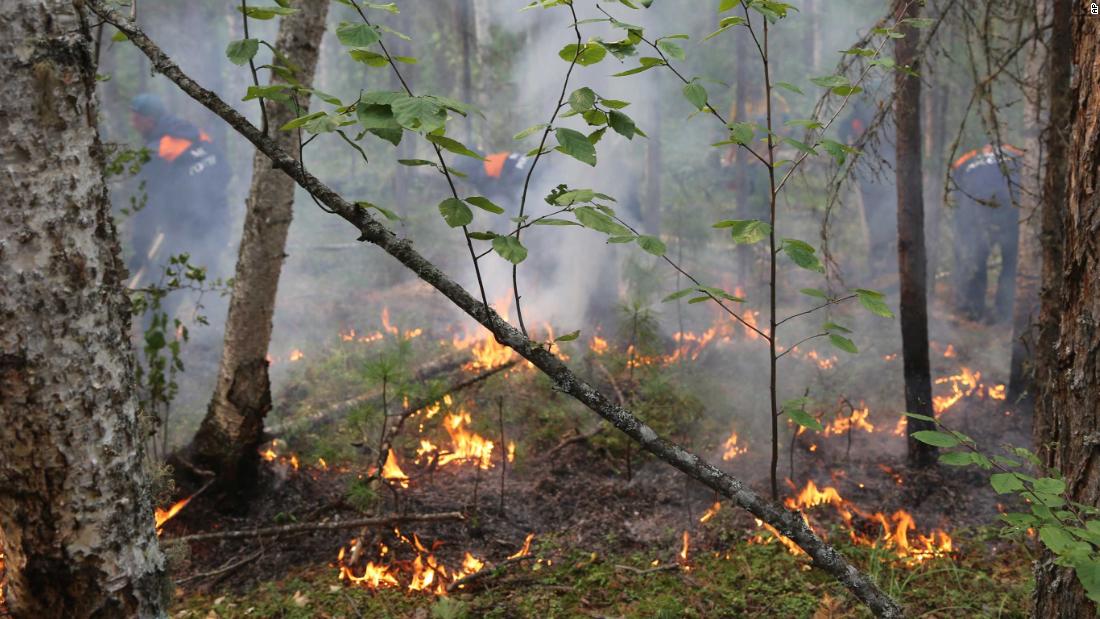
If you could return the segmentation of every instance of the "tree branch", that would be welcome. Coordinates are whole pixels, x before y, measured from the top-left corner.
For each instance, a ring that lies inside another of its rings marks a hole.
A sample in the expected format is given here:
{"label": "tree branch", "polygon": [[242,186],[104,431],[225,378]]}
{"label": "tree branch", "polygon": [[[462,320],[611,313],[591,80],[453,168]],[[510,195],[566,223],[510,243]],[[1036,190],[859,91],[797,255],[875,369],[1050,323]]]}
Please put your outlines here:
{"label": "tree branch", "polygon": [[655,431],[630,412],[612,403],[607,397],[580,378],[558,358],[540,344],[530,340],[417,252],[410,241],[396,236],[366,210],[348,202],[303,168],[301,164],[216,95],[190,78],[135,24],[107,6],[103,0],[86,0],[85,6],[124,33],[134,45],[150,59],[153,68],[178,85],[185,93],[217,115],[271,159],[273,166],[284,171],[300,185],[359,231],[359,240],[371,242],[399,261],[494,334],[499,342],[510,347],[548,376],[559,390],[570,395],[615,426],[652,454],[708,487],[725,495],[799,545],[813,559],[814,565],[830,574],[880,617],[902,617],[901,607],[835,549],[821,540],[798,514],[760,497],[740,480],[725,473],[685,449],[658,436]]}
{"label": "tree branch", "polygon": [[166,540],[164,544],[173,544],[220,539],[241,539],[266,536],[274,536],[293,533],[327,530],[338,530],[373,526],[388,527],[409,522],[440,522],[466,519],[461,512],[444,512],[442,513],[397,515],[382,517],[302,523],[245,530],[209,532],[183,536]]}

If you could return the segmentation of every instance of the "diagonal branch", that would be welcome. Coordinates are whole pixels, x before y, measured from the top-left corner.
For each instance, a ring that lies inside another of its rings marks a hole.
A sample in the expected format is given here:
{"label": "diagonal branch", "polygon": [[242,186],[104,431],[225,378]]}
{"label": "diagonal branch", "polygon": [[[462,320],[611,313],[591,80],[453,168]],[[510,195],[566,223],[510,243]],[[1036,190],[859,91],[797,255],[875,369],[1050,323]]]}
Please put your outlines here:
{"label": "diagonal branch", "polygon": [[655,431],[630,412],[617,405],[578,376],[546,348],[530,340],[415,250],[409,240],[399,238],[363,209],[348,202],[303,168],[301,164],[216,95],[193,80],[132,22],[107,6],[103,0],[85,0],[85,6],[124,33],[134,45],[148,57],[156,70],[175,83],[189,96],[216,114],[271,159],[273,166],[282,170],[329,208],[353,225],[360,233],[359,240],[371,242],[399,261],[496,336],[498,341],[510,347],[549,377],[560,391],[567,393],[612,424],[654,455],[708,487],[725,495],[799,545],[813,559],[814,565],[830,574],[880,617],[902,617],[901,607],[835,549],[821,540],[802,519],[801,515],[761,498],[740,480],[727,474],[680,446],[658,436]]}

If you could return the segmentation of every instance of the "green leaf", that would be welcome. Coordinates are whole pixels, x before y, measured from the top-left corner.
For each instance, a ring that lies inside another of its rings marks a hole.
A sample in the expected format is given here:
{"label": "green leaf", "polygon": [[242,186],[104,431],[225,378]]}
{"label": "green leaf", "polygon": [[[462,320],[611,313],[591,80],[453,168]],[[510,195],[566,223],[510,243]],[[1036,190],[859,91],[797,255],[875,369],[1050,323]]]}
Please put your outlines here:
{"label": "green leaf", "polygon": [[966,466],[974,463],[973,456],[975,455],[971,452],[965,451],[963,452],[953,452],[942,454],[939,459],[940,463],[951,466]]}
{"label": "green leaf", "polygon": [[280,101],[289,101],[291,97],[283,92],[289,86],[285,84],[272,84],[265,86],[249,86],[242,101],[247,101],[262,98],[270,99]]}
{"label": "green leaf", "polygon": [[573,62],[575,58],[577,64],[584,66],[588,66],[599,62],[607,55],[607,49],[598,43],[590,42],[581,45],[573,44],[566,45],[559,52],[559,57],[568,62]]}
{"label": "green leaf", "polygon": [[712,225],[716,228],[730,228],[732,238],[735,243],[740,244],[754,244],[768,237],[772,229],[769,223],[758,220],[724,220]]}
{"label": "green leaf", "polygon": [[778,87],[800,95],[804,94],[803,91],[796,86],[788,82],[781,81],[774,83],[774,87]]}
{"label": "green leaf", "polygon": [[341,22],[336,29],[336,34],[340,43],[348,47],[357,48],[366,48],[380,41],[381,37],[378,31],[374,28],[364,23],[357,23]]}
{"label": "green leaf", "polygon": [[893,318],[894,314],[886,304],[884,300],[884,296],[881,292],[865,289],[856,289],[854,290],[860,303],[868,310],[877,315],[888,318]]}
{"label": "green leaf", "polygon": [[438,167],[437,163],[431,161],[420,159],[397,159],[399,164],[411,167],[423,166],[427,166]]}
{"label": "green leaf", "polygon": [[852,332],[851,330],[841,325],[831,321],[828,321],[823,324],[822,328],[827,332],[832,332],[843,333],[847,334]]}
{"label": "green leaf", "polygon": [[718,29],[705,36],[703,40],[704,42],[709,40],[731,28],[745,23],[744,18],[736,16],[730,16],[720,20]]}
{"label": "green leaf", "polygon": [[602,232],[611,236],[633,236],[629,229],[616,222],[608,215],[588,206],[574,208],[573,214],[582,225],[597,231]]}
{"label": "green leaf", "polygon": [[496,214],[503,214],[505,210],[491,201],[487,198],[480,196],[473,196],[465,199],[466,202],[483,210]]}
{"label": "green leaf", "polygon": [[428,133],[444,127],[447,117],[446,111],[435,101],[427,97],[405,97],[394,100],[391,104],[394,117],[400,125],[410,130]]}
{"label": "green leaf", "polygon": [[843,165],[846,159],[847,154],[855,154],[857,150],[834,140],[828,139],[823,139],[820,144],[830,156],[832,156],[838,165]]}
{"label": "green leaf", "polygon": [[484,232],[469,232],[468,235],[471,239],[484,241],[491,240],[495,238],[500,235],[490,231],[486,231]]}
{"label": "green leaf", "polygon": [[1075,541],[1071,535],[1063,527],[1052,525],[1046,525],[1039,528],[1039,537],[1043,542],[1054,554],[1064,554]]}
{"label": "green leaf", "polygon": [[519,240],[512,236],[498,236],[492,240],[493,250],[506,260],[514,264],[520,264],[527,256],[528,252],[526,248],[521,244]]}
{"label": "green leaf", "polygon": [[643,72],[658,66],[662,66],[666,64],[666,62],[660,58],[654,57],[643,57],[639,59],[640,66],[618,73],[613,74],[614,77],[620,77],[632,75]]}
{"label": "green leaf", "polygon": [[822,431],[823,427],[819,420],[814,417],[801,408],[785,408],[783,412],[795,423],[800,426],[817,431]]}
{"label": "green leaf", "polygon": [[1039,492],[1057,495],[1063,494],[1066,490],[1066,485],[1063,480],[1049,477],[1036,479],[1033,485],[1035,490]]}
{"label": "green leaf", "polygon": [[994,490],[999,494],[1004,494],[1024,490],[1025,488],[1022,482],[1015,473],[997,473],[990,476],[990,483]]}
{"label": "green leaf", "polygon": [[401,130],[401,126],[396,120],[390,105],[376,104],[370,104],[361,102],[356,105],[356,117],[360,125],[365,129],[380,129]]}
{"label": "green leaf", "polygon": [[840,75],[830,75],[810,79],[810,81],[816,85],[826,88],[832,89],[837,87],[849,85],[849,80],[847,77]]}
{"label": "green leaf", "polygon": [[320,111],[296,118],[283,125],[280,129],[284,131],[298,128],[303,126],[310,122],[318,119],[327,116],[326,112]]}
{"label": "green leaf", "polygon": [[[600,110],[595,109],[591,109],[584,112],[582,116],[588,125],[593,126],[599,126],[606,125],[609,119],[607,114]],[[591,134],[589,137],[590,142],[593,142]]]}
{"label": "green leaf", "polygon": [[663,256],[666,251],[666,245],[657,237],[645,235],[637,236],[638,245],[647,252],[656,256]]}
{"label": "green leaf", "polygon": [[374,209],[378,211],[387,219],[394,221],[398,221],[401,219],[395,212],[366,201],[357,201],[356,204],[362,208],[367,209]]}
{"label": "green leaf", "polygon": [[961,442],[950,434],[943,432],[926,430],[914,432],[911,436],[918,441],[930,445],[943,448],[948,448],[958,446]]}
{"label": "green leaf", "polygon": [[612,109],[609,113],[609,123],[611,128],[618,133],[629,139],[633,137],[637,131],[634,121],[627,115],[617,110]]}
{"label": "green leaf", "polygon": [[572,92],[568,99],[568,103],[571,108],[578,113],[582,113],[589,110],[593,109],[596,99],[596,95],[592,89],[587,87],[582,87]]}
{"label": "green leaf", "polygon": [[473,219],[473,214],[469,207],[460,200],[452,197],[442,201],[439,206],[439,210],[448,225],[453,228],[460,227],[470,224]]}
{"label": "green leaf", "polygon": [[512,138],[515,140],[521,140],[531,135],[536,132],[543,130],[549,125],[545,123],[540,123],[527,128],[517,134]]}
{"label": "green leaf", "polygon": [[237,6],[237,10],[249,18],[260,20],[269,20],[280,15],[289,15],[297,12],[297,9],[279,6],[263,7],[258,7],[248,6],[243,8]]}
{"label": "green leaf", "polygon": [[677,44],[665,38],[657,41],[657,47],[668,56],[678,60],[685,60],[686,56],[683,49]]}
{"label": "green leaf", "polygon": [[354,60],[372,67],[383,67],[389,64],[386,57],[378,53],[364,49],[353,49],[349,51],[350,57]]}
{"label": "green leaf", "polygon": [[708,95],[706,89],[700,83],[693,81],[683,86],[683,95],[696,109],[703,110],[707,105]]}
{"label": "green leaf", "polygon": [[596,166],[596,154],[595,147],[584,134],[572,129],[566,128],[559,128],[554,130],[559,146],[555,149],[592,166]]}
{"label": "green leaf", "polygon": [[751,143],[755,136],[755,131],[754,126],[750,123],[739,122],[729,124],[730,138],[735,144],[746,145]]}
{"label": "green leaf", "polygon": [[915,419],[932,423],[936,423],[936,420],[932,417],[914,413],[906,412],[903,414],[907,417]]}
{"label": "green leaf", "polygon": [[850,339],[834,333],[830,333],[829,336],[830,343],[834,346],[842,350],[851,354],[858,354],[858,349]]}
{"label": "green leaf", "polygon": [[532,222],[533,225],[565,226],[577,226],[581,225],[576,222],[563,219],[551,218],[541,218]]}
{"label": "green leaf", "polygon": [[814,248],[806,242],[795,239],[783,239],[781,247],[783,252],[797,265],[805,269],[815,271],[820,273],[824,273],[824,266],[817,257]]}
{"label": "green leaf", "polygon": [[823,291],[819,289],[815,288],[804,288],[799,291],[808,296],[824,299],[828,299],[828,295]]}
{"label": "green leaf", "polygon": [[572,332],[571,332],[555,338],[555,342],[564,342],[573,341],[579,338],[581,331],[577,330]]}
{"label": "green leaf", "polygon": [[235,65],[243,65],[249,62],[256,54],[259,48],[259,40],[250,38],[248,39],[236,40],[229,43],[225,52],[228,59]]}
{"label": "green leaf", "polygon": [[429,141],[450,152],[480,160],[484,159],[483,158],[460,142],[445,136],[429,133],[426,137]]}

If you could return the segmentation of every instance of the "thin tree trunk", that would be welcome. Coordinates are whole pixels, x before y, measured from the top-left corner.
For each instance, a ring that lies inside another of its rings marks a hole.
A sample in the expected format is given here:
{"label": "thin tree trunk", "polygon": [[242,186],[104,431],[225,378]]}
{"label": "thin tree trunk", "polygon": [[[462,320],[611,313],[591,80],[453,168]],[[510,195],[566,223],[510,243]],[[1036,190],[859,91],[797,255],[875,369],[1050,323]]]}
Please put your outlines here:
{"label": "thin tree trunk", "polygon": [[[271,408],[271,398],[267,356],[277,290],[292,213],[295,184],[286,175],[273,168],[268,158],[257,151],[236,271],[235,282],[227,319],[222,357],[215,389],[208,411],[192,443],[193,456],[197,464],[214,470],[228,487],[238,486],[250,479],[258,462],[257,450],[262,438],[264,418]],[[328,2],[306,1],[299,4],[299,11],[282,20],[275,47],[297,66],[296,80],[306,87],[311,86],[324,31]],[[298,115],[294,106],[267,101],[269,127],[278,128]],[[292,132],[273,131],[274,139],[288,152],[297,152],[297,135]],[[303,114],[308,107],[308,98],[300,97]],[[279,75],[272,75],[272,83],[285,82]]]}
{"label": "thin tree trunk", "polygon": [[[1012,323],[1013,328],[1008,398],[1011,403],[1025,398],[1031,400],[1034,370],[1032,356],[1035,346],[1035,321],[1038,312],[1041,265],[1039,198],[1041,179],[1040,135],[1045,61],[1043,40],[1037,37],[1029,47],[1026,74],[1023,82],[1025,90],[1024,132],[1025,136],[1023,168],[1018,206],[1020,213],[1017,273]],[[1037,0],[1034,13],[1037,23],[1045,23],[1050,13],[1048,0]]]}
{"label": "thin tree trunk", "polygon": [[[1100,160],[1100,71],[1094,54],[1100,42],[1100,22],[1071,0],[1054,0],[1049,58],[1050,118],[1046,141],[1047,163],[1042,204],[1043,279],[1036,378],[1039,391],[1034,421],[1036,447],[1045,464],[1062,471],[1071,501],[1100,507],[1100,357],[1096,352],[1100,347],[1100,295],[1095,291],[1100,283],[1100,258],[1096,251],[1097,230],[1100,226],[1100,179],[1096,176]],[[1051,553],[1044,551],[1037,563],[1033,617],[1095,616],[1096,611],[1071,570],[1054,565]],[[1071,87],[1071,62],[1078,70]]]}
{"label": "thin tree trunk", "polygon": [[103,177],[104,153],[98,137],[93,37],[87,20],[66,0],[0,2],[0,71],[5,77],[0,93],[3,98],[0,190],[9,198],[0,202],[0,417],[0,547],[8,572],[7,603],[15,618],[164,617],[166,583],[163,558],[157,546],[143,448],[147,428],[141,424],[132,380],[134,364],[128,333],[131,305],[120,284],[126,277]]}
{"label": "thin tree trunk", "polygon": [[[922,185],[922,163],[920,103],[921,79],[898,70],[895,80],[896,170],[900,304],[906,411],[932,417],[930,362],[929,358],[926,261],[924,231],[924,209]],[[908,463],[914,467],[926,467],[935,463],[937,449],[911,438],[915,431],[933,429],[934,423],[910,418],[908,422]],[[919,30],[903,25],[899,29],[905,36],[895,41],[896,63],[918,70]],[[919,4],[908,0],[894,0],[894,11],[897,19],[916,18],[920,12]]]}

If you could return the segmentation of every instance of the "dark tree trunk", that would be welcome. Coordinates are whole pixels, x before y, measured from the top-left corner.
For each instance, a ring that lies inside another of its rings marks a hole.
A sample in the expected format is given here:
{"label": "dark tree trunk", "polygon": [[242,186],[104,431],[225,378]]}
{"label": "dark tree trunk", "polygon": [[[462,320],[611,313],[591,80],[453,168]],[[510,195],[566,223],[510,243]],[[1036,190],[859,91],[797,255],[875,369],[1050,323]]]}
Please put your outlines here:
{"label": "dark tree trunk", "polygon": [[[906,411],[931,417],[933,413],[931,398],[931,385],[928,332],[926,260],[922,179],[922,139],[920,109],[921,78],[899,71],[895,73],[896,177],[900,304]],[[910,418],[908,422],[908,463],[914,467],[926,467],[935,464],[937,449],[911,438],[914,432],[933,428],[933,423]],[[897,64],[918,71],[918,56],[919,30],[904,25],[899,28],[905,36],[895,41],[895,52]],[[899,19],[919,17],[919,5],[909,0],[894,0],[894,14]]]}
{"label": "dark tree trunk", "polygon": [[[1049,53],[1050,121],[1046,139],[1048,156],[1042,203],[1043,282],[1041,297],[1037,382],[1039,389],[1034,428],[1037,449],[1045,464],[1062,471],[1071,501],[1100,507],[1100,332],[1100,253],[1096,252],[1100,222],[1100,69],[1095,56],[1100,41],[1100,20],[1089,17],[1076,1],[1054,0]],[[1097,608],[1087,599],[1073,572],[1053,564],[1053,557],[1045,551],[1036,565],[1035,617],[1094,616]],[[1078,70],[1071,87],[1071,61]]]}
{"label": "dark tree trunk", "polygon": [[0,117],[0,161],[4,161],[0,190],[7,198],[0,202],[0,501],[0,550],[7,568],[7,605],[16,619],[160,617],[164,616],[166,585],[163,556],[158,549],[143,446],[148,426],[142,423],[134,393],[132,348],[128,336],[130,303],[120,284],[126,278],[103,176],[104,153],[98,137],[94,55],[88,20],[78,13],[77,2],[65,0],[7,1],[0,3],[0,94],[5,102]]}
{"label": "dark tree trunk", "polygon": [[[206,416],[192,442],[191,449],[196,463],[215,472],[225,487],[237,487],[251,480],[258,462],[257,449],[262,439],[264,418],[271,408],[270,384],[266,357],[271,336],[276,295],[292,213],[295,186],[292,180],[272,166],[264,155],[255,153],[253,174],[226,328],[222,357],[214,393]],[[311,0],[299,3],[299,11],[282,20],[275,47],[297,67],[296,79],[304,86],[311,86],[325,25],[328,3]],[[279,127],[298,115],[292,105],[267,101],[268,126]],[[297,135],[293,132],[274,131],[274,138],[289,152],[297,152]],[[299,97],[304,113],[308,105],[308,97]],[[279,76],[273,75],[272,82],[284,82]]]}

